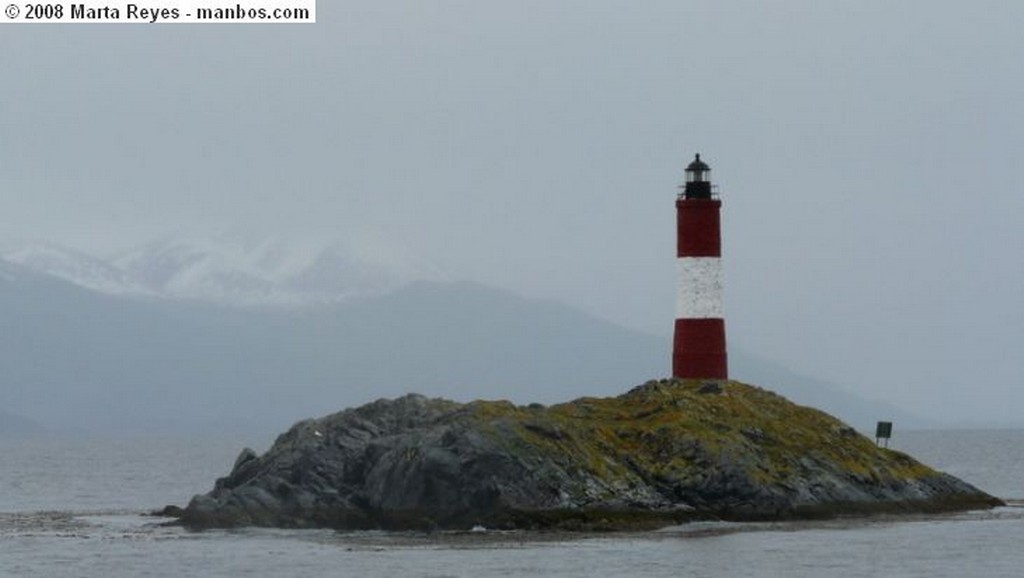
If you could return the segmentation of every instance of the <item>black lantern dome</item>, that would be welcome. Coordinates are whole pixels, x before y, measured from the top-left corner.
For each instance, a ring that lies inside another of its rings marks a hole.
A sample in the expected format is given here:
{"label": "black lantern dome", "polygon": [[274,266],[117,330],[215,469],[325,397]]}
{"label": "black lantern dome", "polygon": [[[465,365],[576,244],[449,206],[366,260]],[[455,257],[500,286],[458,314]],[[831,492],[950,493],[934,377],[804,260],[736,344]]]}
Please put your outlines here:
{"label": "black lantern dome", "polygon": [[702,161],[698,152],[693,161],[689,164],[685,170],[686,176],[686,182],[684,188],[684,199],[712,199],[712,191],[710,179],[710,167]]}

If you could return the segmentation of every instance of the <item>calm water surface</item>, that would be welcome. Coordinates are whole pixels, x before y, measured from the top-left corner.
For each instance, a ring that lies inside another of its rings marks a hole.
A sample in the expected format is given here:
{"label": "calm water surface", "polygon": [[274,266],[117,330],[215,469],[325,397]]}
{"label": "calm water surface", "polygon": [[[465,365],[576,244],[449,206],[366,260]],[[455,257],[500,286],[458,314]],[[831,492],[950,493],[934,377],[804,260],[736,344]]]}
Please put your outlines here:
{"label": "calm water surface", "polygon": [[[819,523],[755,524],[701,523],[642,534],[576,537],[489,533],[432,535],[255,530],[193,533],[160,526],[140,513],[170,503],[184,504],[192,494],[209,490],[214,479],[227,471],[241,447],[253,442],[243,439],[196,440],[143,438],[127,440],[0,440],[0,576],[154,576],[358,576],[362,577],[635,576],[836,576],[1024,576],[1024,509],[1015,507],[947,516]],[[1005,499],[1024,501],[1024,431],[899,432],[892,445]]]}

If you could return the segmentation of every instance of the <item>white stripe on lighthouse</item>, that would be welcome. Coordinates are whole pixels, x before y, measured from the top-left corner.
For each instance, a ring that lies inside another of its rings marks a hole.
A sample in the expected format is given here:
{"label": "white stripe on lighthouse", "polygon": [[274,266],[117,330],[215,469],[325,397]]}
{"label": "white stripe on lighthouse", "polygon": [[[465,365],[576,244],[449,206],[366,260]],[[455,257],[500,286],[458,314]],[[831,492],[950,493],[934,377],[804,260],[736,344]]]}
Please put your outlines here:
{"label": "white stripe on lighthouse", "polygon": [[679,275],[676,314],[677,319],[725,318],[722,295],[722,274],[721,259],[717,257],[683,257],[678,259]]}

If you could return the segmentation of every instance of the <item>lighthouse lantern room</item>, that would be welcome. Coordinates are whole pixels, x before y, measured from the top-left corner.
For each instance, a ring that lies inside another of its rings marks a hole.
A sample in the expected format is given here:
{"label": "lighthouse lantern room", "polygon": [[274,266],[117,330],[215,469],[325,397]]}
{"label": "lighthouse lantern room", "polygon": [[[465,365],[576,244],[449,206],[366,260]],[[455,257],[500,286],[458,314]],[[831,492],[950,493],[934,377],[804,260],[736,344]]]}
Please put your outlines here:
{"label": "lighthouse lantern room", "polygon": [[687,199],[710,199],[712,195],[710,179],[710,167],[700,159],[700,155],[697,154],[694,161],[689,164],[685,171],[686,177],[686,183],[683,188],[684,190],[683,197]]}

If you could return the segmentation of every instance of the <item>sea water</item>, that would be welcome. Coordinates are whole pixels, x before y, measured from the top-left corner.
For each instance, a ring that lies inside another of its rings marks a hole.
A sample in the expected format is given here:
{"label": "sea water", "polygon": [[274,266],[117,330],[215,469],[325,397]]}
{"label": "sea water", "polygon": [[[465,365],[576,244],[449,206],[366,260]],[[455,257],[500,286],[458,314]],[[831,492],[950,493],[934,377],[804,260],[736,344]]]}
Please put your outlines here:
{"label": "sea water", "polygon": [[[784,576],[789,577],[1024,576],[1024,507],[936,516],[886,517],[847,521],[742,524],[732,523],[697,523],[645,533],[577,535],[458,531],[428,535],[396,533],[260,530],[189,532],[143,514],[169,503],[184,504],[192,494],[210,490],[214,479],[225,474],[247,439],[227,437],[214,439],[156,438],[0,440],[0,576],[79,577],[139,576],[357,576],[361,577],[634,576]],[[891,445],[1015,504],[1024,503],[1024,431],[943,431],[939,432],[898,432]]]}

